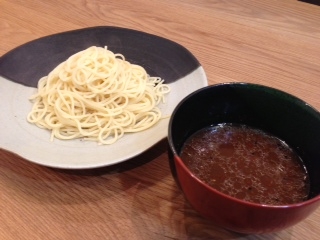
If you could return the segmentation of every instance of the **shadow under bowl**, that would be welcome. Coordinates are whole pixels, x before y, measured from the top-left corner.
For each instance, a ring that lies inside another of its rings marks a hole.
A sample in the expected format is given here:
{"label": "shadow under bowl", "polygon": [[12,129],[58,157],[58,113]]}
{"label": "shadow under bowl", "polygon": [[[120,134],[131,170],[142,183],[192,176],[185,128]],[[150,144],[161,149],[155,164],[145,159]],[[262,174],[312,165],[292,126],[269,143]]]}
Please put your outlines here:
{"label": "shadow under bowl", "polygon": [[[279,231],[289,227],[301,221],[311,214],[320,205],[320,113],[315,109],[300,99],[288,93],[266,86],[247,83],[224,83],[206,87],[192,93],[181,101],[175,109],[170,120],[168,133],[169,149],[169,159],[172,174],[181,190],[192,207],[201,215],[217,225],[235,232],[248,233],[262,233]],[[220,192],[209,186],[197,178],[185,165],[179,155],[184,142],[195,132],[206,127],[222,123],[232,123],[241,124],[260,129],[273,135],[284,141],[298,153],[307,169],[310,179],[310,192],[308,200],[300,203],[276,206],[253,203],[237,199]]]}

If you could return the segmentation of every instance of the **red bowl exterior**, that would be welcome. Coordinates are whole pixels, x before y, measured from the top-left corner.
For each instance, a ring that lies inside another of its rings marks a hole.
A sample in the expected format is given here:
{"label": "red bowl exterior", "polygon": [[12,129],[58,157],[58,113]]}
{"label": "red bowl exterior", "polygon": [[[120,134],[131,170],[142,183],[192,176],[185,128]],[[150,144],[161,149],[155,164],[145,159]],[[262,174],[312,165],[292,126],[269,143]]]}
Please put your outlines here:
{"label": "red bowl exterior", "polygon": [[263,233],[280,231],[297,223],[309,216],[320,204],[320,196],[318,196],[302,203],[283,206],[271,206],[252,203],[240,200],[224,194],[205,184],[193,175],[180,158],[179,156],[175,155],[173,159],[175,167],[176,180],[180,186],[187,200],[190,204],[199,214],[208,219],[217,225],[232,231],[249,234],[256,233]]}

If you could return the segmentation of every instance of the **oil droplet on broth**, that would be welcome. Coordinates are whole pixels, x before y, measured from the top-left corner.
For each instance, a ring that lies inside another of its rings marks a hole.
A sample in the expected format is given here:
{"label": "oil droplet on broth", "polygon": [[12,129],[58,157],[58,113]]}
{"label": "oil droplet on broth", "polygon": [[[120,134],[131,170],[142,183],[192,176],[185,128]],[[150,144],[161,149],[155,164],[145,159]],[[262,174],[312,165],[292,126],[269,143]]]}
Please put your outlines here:
{"label": "oil droplet on broth", "polygon": [[231,196],[248,201],[271,205],[282,205],[296,203],[306,200],[309,190],[309,178],[301,159],[289,146],[279,139],[260,130],[243,125],[229,124],[219,124],[219,125],[206,128],[199,131],[192,135],[185,143],[181,151],[180,156],[187,166],[199,179],[220,191]]}

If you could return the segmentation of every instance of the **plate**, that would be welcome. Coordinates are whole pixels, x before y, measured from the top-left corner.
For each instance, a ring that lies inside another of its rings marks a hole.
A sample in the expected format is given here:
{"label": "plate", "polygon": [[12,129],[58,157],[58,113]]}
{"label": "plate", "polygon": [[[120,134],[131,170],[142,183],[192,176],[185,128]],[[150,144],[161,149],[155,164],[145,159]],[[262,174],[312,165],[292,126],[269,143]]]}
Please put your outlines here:
{"label": "plate", "polygon": [[163,116],[170,116],[176,106],[185,96],[198,89],[208,85],[205,73],[200,63],[186,48],[170,40],[143,32],[124,28],[99,26],[95,27],[75,30],[56,34],[37,39],[20,46],[3,55],[0,59],[0,93],[1,97],[0,110],[0,119],[2,127],[0,138],[0,148],[10,151],[32,162],[49,167],[68,169],[83,169],[107,166],[122,162],[140,154],[150,148],[163,139],[167,137],[169,118],[163,119],[151,128],[138,133],[126,134],[113,145],[99,145],[95,142],[77,140],[58,140],[50,141],[50,132],[27,122],[26,117],[33,104],[27,99],[35,92],[38,80],[49,73],[53,68],[73,54],[92,46],[106,46],[113,52],[123,54],[129,62],[143,66],[151,76],[158,76],[164,79],[166,83],[170,85],[172,91],[166,96],[167,102],[160,106]]}

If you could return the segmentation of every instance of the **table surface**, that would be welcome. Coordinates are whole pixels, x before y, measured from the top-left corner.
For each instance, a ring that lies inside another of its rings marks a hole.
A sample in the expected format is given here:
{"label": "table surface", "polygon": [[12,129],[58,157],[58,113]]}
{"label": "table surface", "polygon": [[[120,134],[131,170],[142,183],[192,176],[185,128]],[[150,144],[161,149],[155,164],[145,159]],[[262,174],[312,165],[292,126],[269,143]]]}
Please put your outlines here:
{"label": "table surface", "polygon": [[[130,28],[158,35],[172,40],[188,48],[201,63],[207,75],[209,84],[236,81],[258,83],[284,90],[297,96],[320,110],[320,6],[295,0],[197,0],[151,0],[147,1],[139,0],[108,1],[90,0],[48,0],[44,1],[28,0],[0,0],[0,56],[24,43],[46,35],[79,28],[104,25]],[[233,233],[215,226],[201,217],[190,207],[177,187],[171,175],[167,157],[167,140],[165,139],[150,150],[124,163],[102,168],[76,171],[51,169],[31,163],[0,148],[0,239],[183,239],[317,239],[320,235],[320,209],[300,223],[284,231],[260,235],[248,235]]]}

